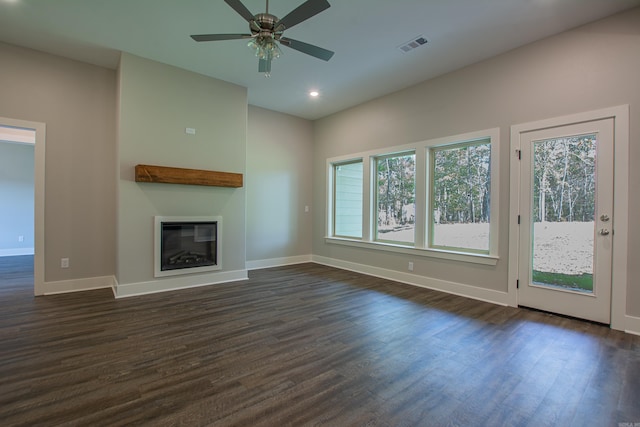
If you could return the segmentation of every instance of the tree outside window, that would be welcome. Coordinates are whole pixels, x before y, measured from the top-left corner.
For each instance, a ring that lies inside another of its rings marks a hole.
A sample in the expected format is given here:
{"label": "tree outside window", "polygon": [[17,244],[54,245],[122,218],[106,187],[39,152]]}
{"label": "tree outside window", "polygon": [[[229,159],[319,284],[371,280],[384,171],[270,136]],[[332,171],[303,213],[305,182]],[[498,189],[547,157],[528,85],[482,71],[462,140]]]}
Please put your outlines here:
{"label": "tree outside window", "polygon": [[[328,242],[356,247],[491,265],[496,264],[498,247],[499,195],[497,184],[499,179],[500,128],[494,128],[414,143],[357,153],[328,160],[328,184],[331,191],[327,226]],[[577,201],[571,211],[578,216]],[[565,198],[573,200],[574,191]]]}
{"label": "tree outside window", "polygon": [[432,186],[432,200],[430,247],[455,249],[474,250],[489,253],[490,219],[491,157],[490,141],[485,140],[449,146],[431,148],[432,168],[431,178]]}
{"label": "tree outside window", "polygon": [[415,152],[378,157],[375,161],[377,178],[376,199],[376,240],[404,244],[413,244],[415,240]]}

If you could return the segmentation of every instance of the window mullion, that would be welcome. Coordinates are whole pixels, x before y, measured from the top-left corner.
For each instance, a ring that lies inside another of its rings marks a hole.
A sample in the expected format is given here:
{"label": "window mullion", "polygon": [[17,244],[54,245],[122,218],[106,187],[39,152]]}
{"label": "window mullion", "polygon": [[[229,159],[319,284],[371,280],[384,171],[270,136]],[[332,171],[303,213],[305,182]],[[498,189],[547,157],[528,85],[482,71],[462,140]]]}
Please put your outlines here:
{"label": "window mullion", "polygon": [[363,214],[362,223],[362,241],[373,241],[372,232],[372,220],[375,210],[374,206],[375,200],[373,196],[373,189],[375,180],[372,180],[372,163],[373,159],[370,157],[365,157],[363,160],[363,195],[362,210]]}
{"label": "window mullion", "polygon": [[427,161],[426,148],[416,150],[415,169],[415,239],[414,246],[417,248],[426,248],[426,231],[425,227],[428,218],[427,211],[428,202],[427,195],[428,188],[427,183]]}

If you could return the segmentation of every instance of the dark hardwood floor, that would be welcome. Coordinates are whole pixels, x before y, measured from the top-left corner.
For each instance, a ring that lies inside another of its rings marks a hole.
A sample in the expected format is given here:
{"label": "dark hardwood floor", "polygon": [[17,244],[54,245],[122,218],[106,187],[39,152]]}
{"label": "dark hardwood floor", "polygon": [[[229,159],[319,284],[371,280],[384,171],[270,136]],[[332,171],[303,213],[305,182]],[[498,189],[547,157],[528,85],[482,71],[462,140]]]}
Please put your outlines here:
{"label": "dark hardwood floor", "polygon": [[33,298],[31,274],[20,274],[20,263],[28,265],[30,256],[12,262],[0,259],[0,426],[68,425],[241,426],[327,425],[332,426],[624,426],[640,422],[640,337],[613,331],[604,326],[528,310],[502,307],[314,264],[252,271],[248,281],[118,300],[107,290]]}

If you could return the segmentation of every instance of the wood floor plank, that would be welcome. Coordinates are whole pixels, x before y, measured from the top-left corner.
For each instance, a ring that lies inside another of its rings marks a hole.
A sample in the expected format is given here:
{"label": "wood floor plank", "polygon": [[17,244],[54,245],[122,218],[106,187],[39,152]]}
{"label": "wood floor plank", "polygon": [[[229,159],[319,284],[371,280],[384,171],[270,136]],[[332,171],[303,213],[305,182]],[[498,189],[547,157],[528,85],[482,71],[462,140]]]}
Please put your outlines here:
{"label": "wood floor plank", "polygon": [[306,264],[251,271],[249,281],[115,300],[109,290],[33,298],[32,257],[0,257],[0,424],[10,426],[57,425],[126,426],[314,426],[495,426],[616,425],[640,421],[640,338],[587,322],[524,309],[499,306],[315,264]]}

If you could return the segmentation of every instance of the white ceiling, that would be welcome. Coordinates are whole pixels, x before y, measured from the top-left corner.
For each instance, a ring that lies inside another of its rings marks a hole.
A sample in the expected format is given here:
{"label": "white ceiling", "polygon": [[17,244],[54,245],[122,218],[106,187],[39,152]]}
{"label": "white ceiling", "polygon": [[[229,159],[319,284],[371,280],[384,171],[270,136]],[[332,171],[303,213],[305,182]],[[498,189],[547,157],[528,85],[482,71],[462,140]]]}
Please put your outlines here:
{"label": "white ceiling", "polygon": [[[272,77],[266,78],[257,72],[257,60],[242,40],[196,43],[188,35],[208,33],[247,33],[249,24],[222,0],[0,0],[0,41],[23,46],[116,69],[120,50],[247,87],[250,104],[310,119],[316,119],[566,30],[639,5],[639,0],[329,0],[331,7],[312,18],[286,31],[286,36],[335,51],[335,55],[328,63],[284,47],[284,55],[273,62]],[[281,18],[305,0],[270,0],[270,13]],[[402,52],[396,47],[420,35],[428,39],[429,43],[408,53]],[[242,0],[251,13],[265,12],[265,0]],[[322,94],[314,100],[307,95],[313,88]]]}

